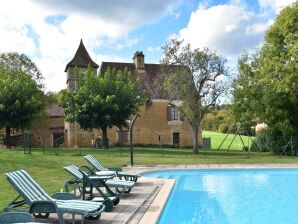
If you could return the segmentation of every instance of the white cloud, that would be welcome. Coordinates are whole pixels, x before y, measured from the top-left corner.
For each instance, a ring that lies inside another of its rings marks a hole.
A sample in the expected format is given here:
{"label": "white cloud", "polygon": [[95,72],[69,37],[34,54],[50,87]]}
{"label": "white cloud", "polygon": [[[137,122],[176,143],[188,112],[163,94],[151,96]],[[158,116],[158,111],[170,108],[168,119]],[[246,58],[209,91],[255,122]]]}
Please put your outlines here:
{"label": "white cloud", "polygon": [[80,40],[82,37],[87,50],[99,65],[100,61],[94,50],[100,46],[115,47],[120,49],[133,46],[141,40],[137,38],[129,38],[128,34],[137,27],[149,21],[156,20],[172,10],[171,7],[180,0],[173,1],[170,5],[167,1],[158,0],[146,1],[137,1],[125,0],[121,1],[109,0],[98,1],[90,0],[83,1],[79,0],[53,0],[49,1],[29,0],[11,0],[1,2],[0,13],[0,52],[11,51],[15,51],[27,54],[37,65],[42,72],[45,79],[45,85],[47,90],[58,91],[65,87],[65,77],[64,68],[74,55]]}
{"label": "white cloud", "polygon": [[244,5],[238,4],[227,4],[225,5],[221,5],[213,6],[208,8],[200,7],[194,12],[192,14],[186,28],[180,30],[180,35],[185,41],[190,43],[197,48],[208,47],[226,56],[234,56],[245,50],[250,48],[262,42],[264,31],[269,25],[265,18],[247,10]]}
{"label": "white cloud", "polygon": [[151,47],[151,46],[146,49],[150,52],[160,52],[161,51],[161,47],[159,46],[155,47]]}
{"label": "white cloud", "polygon": [[263,10],[259,13],[249,10],[247,6],[242,0],[230,0],[229,3],[220,5],[210,6],[210,1],[206,0],[201,3],[196,10],[192,13],[190,18],[186,27],[180,30],[177,36],[184,39],[187,43],[191,43],[194,48],[199,48],[208,47],[227,58],[229,67],[233,69],[237,67],[237,59],[241,53],[260,47],[263,42],[265,32],[274,21],[274,16],[284,7],[298,0],[259,0],[260,8]]}
{"label": "white cloud", "polygon": [[129,39],[130,38],[126,38],[120,42],[121,43],[116,44],[116,49],[120,50],[126,47],[131,47],[139,43],[143,38],[143,36],[140,36],[140,37]]}
{"label": "white cloud", "polygon": [[123,58],[118,56],[119,55],[98,55],[94,57],[95,60],[100,63],[103,62],[125,62],[129,63],[132,62],[132,59]]}
{"label": "white cloud", "polygon": [[[36,50],[33,40],[28,36],[28,27],[26,27],[24,22],[18,17],[15,17],[15,12],[13,9],[14,5],[12,1],[7,1],[7,8],[3,7],[4,3],[1,3],[0,14],[0,37],[1,35],[0,47],[1,51],[17,51],[27,54],[34,53]],[[20,6],[23,7],[23,2],[20,2]],[[26,20],[26,18],[23,19]]]}
{"label": "white cloud", "polygon": [[280,12],[283,8],[297,1],[298,0],[259,0],[259,3],[261,7],[265,9],[268,8],[272,8],[276,13]]}
{"label": "white cloud", "polygon": [[141,24],[145,21],[151,21],[157,19],[161,16],[168,12],[172,12],[175,5],[181,2],[181,0],[163,1],[165,0],[140,0],[136,1],[128,0],[99,0],[71,0],[73,1],[65,0],[53,0],[49,1],[31,0],[46,9],[51,9],[57,12],[61,13],[87,15],[92,15],[96,17],[99,17],[106,21],[111,21],[109,22],[120,24],[125,27],[130,26],[137,26]]}

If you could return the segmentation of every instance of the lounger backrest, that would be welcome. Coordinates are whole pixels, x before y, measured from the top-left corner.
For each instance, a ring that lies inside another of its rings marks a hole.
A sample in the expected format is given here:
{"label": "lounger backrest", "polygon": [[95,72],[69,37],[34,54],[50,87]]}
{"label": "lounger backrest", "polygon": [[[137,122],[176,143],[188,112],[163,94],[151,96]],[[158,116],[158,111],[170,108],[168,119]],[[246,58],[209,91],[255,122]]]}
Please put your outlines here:
{"label": "lounger backrest", "polygon": [[16,171],[4,174],[7,176],[8,180],[17,191],[26,201],[29,205],[35,201],[46,200],[51,200],[51,197],[43,190],[39,184],[32,179],[32,178],[26,171],[22,170],[21,170]]}
{"label": "lounger backrest", "polygon": [[74,165],[69,165],[71,166],[67,166],[63,168],[68,171],[71,174],[77,179],[82,180],[83,178],[83,173],[87,176],[89,175],[82,170],[76,166]]}
{"label": "lounger backrest", "polygon": [[85,156],[84,157],[93,167],[99,171],[101,171],[108,170],[102,166],[98,161],[99,160],[97,160],[91,155],[89,154]]}

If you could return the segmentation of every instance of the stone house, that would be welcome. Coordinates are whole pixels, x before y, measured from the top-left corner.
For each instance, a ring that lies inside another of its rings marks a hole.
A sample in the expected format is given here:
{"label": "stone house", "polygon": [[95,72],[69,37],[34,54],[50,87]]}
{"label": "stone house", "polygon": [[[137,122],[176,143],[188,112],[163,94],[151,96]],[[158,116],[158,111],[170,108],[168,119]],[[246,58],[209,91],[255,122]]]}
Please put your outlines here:
{"label": "stone house", "polygon": [[[145,105],[140,107],[140,116],[135,122],[133,134],[133,140],[134,144],[143,145],[155,145],[162,146],[162,145],[178,147],[183,146],[192,146],[193,142],[193,133],[192,128],[188,122],[183,117],[176,107],[169,103],[168,99],[162,98],[155,86],[155,80],[160,73],[161,69],[161,64],[151,64],[145,63],[145,57],[143,53],[138,51],[134,54],[132,63],[114,62],[102,62],[100,69],[100,74],[103,74],[109,68],[123,71],[126,67],[132,73],[133,77],[138,77],[140,81],[140,88],[146,91],[149,97]],[[85,70],[90,63],[95,73],[99,66],[92,60],[81,40],[80,44],[73,59],[66,65],[65,71],[67,75],[67,89],[72,90],[76,89],[76,82],[74,72],[75,67]],[[91,132],[84,131],[76,124],[72,124],[68,122],[64,122],[65,144],[67,147],[86,146],[90,146],[92,140],[101,135],[100,130],[95,130]],[[107,131],[110,145],[120,144],[121,145],[129,145],[129,130],[123,130],[113,127]],[[202,144],[202,133],[200,129],[199,134],[199,144]]]}
{"label": "stone house", "polygon": [[43,117],[34,123],[30,130],[32,145],[34,147],[61,147],[65,145],[64,125],[63,110],[62,108],[58,106],[59,105],[55,103],[53,104],[48,106]]}

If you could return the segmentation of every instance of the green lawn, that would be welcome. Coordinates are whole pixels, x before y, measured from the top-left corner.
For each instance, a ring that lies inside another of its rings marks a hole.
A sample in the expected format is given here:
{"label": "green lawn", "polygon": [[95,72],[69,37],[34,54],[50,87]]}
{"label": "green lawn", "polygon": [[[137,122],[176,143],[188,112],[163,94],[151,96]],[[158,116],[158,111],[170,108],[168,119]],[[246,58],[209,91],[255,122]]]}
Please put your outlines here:
{"label": "green lawn", "polygon": [[[32,155],[24,154],[22,150],[14,150],[0,149],[0,210],[12,200],[16,195],[15,191],[8,183],[3,173],[21,169],[25,169],[42,185],[47,192],[52,193],[59,191],[70,177],[63,169],[63,166],[72,164],[80,166],[87,165],[82,155],[91,153],[106,166],[111,167],[121,167],[130,163],[129,148],[125,148],[115,148],[108,150],[81,149],[81,151],[77,149],[57,149],[58,155],[51,154],[43,155],[42,149],[33,149]],[[239,151],[231,151],[227,152],[223,150],[219,151],[214,150],[210,151],[203,150],[197,155],[193,155],[191,149],[163,148],[138,148],[136,147],[134,151],[135,156],[134,159],[136,165],[171,164],[188,164],[239,163],[298,163],[298,157],[283,157],[273,156],[269,153],[250,153]],[[51,149],[47,149],[46,152],[51,153]]]}
{"label": "green lawn", "polygon": [[[236,136],[232,144],[231,143],[234,137],[236,135],[230,133],[224,142],[221,146],[220,149],[224,150],[228,149],[229,145],[231,144],[230,149],[231,150],[241,150],[243,149],[243,145],[239,135]],[[216,150],[225,138],[227,134],[220,133],[216,132],[208,131],[203,131],[203,137],[210,137],[211,139],[211,148]],[[250,138],[247,136],[245,136],[241,135],[244,145],[250,147],[252,143]]]}

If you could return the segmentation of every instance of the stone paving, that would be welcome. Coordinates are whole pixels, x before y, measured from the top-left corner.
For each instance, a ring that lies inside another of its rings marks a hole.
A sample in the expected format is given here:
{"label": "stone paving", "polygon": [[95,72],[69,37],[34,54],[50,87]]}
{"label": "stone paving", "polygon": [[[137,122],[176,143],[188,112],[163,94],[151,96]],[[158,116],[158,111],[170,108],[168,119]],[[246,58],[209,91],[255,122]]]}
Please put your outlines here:
{"label": "stone paving", "polygon": [[[94,221],[86,220],[85,223],[89,224],[97,223],[104,224],[152,224],[156,223],[166,203],[175,182],[175,180],[158,179],[142,177],[140,177],[136,185],[129,194],[122,196],[119,204],[113,208],[113,212],[104,212],[101,216],[99,220]],[[298,163],[293,164],[209,164],[175,165],[166,165],[144,166],[125,167],[124,170],[135,172],[142,172],[142,173],[160,170],[185,169],[273,169],[294,168],[298,168]],[[57,223],[56,215],[52,215],[50,220],[45,220],[49,223]],[[69,215],[64,217],[67,223],[71,223],[71,216]],[[80,217],[76,216],[76,223],[81,223]]]}

